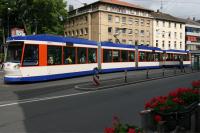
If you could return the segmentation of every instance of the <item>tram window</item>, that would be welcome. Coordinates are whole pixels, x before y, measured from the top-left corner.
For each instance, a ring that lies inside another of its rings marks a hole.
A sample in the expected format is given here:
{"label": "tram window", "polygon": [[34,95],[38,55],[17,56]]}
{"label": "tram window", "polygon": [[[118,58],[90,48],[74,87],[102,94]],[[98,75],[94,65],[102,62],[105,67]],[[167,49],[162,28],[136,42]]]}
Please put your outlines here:
{"label": "tram window", "polygon": [[146,52],[146,61],[154,61],[153,57],[153,53],[149,52]]}
{"label": "tram window", "polygon": [[97,56],[96,55],[97,49],[93,48],[88,48],[88,62],[91,63],[96,63],[97,62],[96,59]]}
{"label": "tram window", "polygon": [[58,65],[62,64],[62,47],[58,46],[48,46],[48,65]]}
{"label": "tram window", "polygon": [[160,61],[160,57],[161,57],[160,53],[155,53],[154,55],[155,57],[154,58],[155,60],[153,61]]}
{"label": "tram window", "polygon": [[39,46],[37,45],[25,45],[24,55],[23,62],[23,66],[34,66],[38,65],[38,54]]}
{"label": "tram window", "polygon": [[135,60],[135,52],[133,51],[129,51],[129,60],[130,62],[134,62]]}
{"label": "tram window", "polygon": [[85,64],[87,60],[86,57],[87,59],[86,52],[86,48],[78,48],[78,64]]}
{"label": "tram window", "polygon": [[167,53],[166,61],[169,61],[178,60],[178,59],[177,55],[174,55],[174,60],[173,58],[173,54],[169,53]]}
{"label": "tram window", "polygon": [[144,52],[140,52],[140,61],[145,61],[146,59],[146,53]]}
{"label": "tram window", "polygon": [[128,52],[129,51],[123,50],[121,52],[121,61],[124,62],[128,62]]}
{"label": "tram window", "polygon": [[180,61],[181,57],[182,59],[181,55],[175,54],[174,55],[174,61]]}
{"label": "tram window", "polygon": [[103,54],[103,62],[112,62],[112,50],[108,49],[104,49]]}
{"label": "tram window", "polygon": [[75,48],[73,47],[64,47],[64,64],[75,64]]}
{"label": "tram window", "polygon": [[15,43],[9,43],[8,46],[7,56],[6,61],[9,62],[20,63],[21,59],[22,53],[23,44],[21,43],[13,42]]}
{"label": "tram window", "polygon": [[119,62],[120,60],[120,51],[118,50],[113,50],[113,62]]}

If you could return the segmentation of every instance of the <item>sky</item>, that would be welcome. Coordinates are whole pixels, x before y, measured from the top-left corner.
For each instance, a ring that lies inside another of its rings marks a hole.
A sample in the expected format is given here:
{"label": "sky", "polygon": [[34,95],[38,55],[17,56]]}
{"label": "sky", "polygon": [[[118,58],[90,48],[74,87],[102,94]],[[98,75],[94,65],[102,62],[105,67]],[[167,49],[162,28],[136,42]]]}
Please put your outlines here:
{"label": "sky", "polygon": [[[162,0],[163,6],[162,12],[168,13],[174,16],[184,18],[191,18],[191,20],[194,16],[196,20],[200,20],[200,0]],[[149,9],[151,9],[155,11],[158,9],[160,10],[161,4],[161,0],[120,0],[123,1],[139,5]],[[86,4],[92,3],[98,0],[68,0],[68,5],[74,5],[75,8],[77,8],[84,5],[80,3],[88,3]]]}

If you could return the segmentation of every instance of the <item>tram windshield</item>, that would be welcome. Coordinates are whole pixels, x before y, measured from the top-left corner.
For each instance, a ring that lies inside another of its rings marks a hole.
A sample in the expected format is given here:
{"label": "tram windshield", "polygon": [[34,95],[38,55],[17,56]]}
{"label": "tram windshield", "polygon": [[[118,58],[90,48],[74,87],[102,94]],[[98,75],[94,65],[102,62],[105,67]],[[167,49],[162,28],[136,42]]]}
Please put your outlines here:
{"label": "tram windshield", "polygon": [[9,43],[8,46],[7,55],[6,60],[7,62],[20,63],[22,54],[23,43]]}

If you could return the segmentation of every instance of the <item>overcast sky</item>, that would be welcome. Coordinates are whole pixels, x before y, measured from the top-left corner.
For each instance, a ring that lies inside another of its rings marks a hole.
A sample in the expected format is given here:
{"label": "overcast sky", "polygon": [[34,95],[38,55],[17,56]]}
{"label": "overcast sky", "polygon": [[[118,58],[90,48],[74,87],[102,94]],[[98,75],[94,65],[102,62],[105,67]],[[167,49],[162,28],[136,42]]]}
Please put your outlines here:
{"label": "overcast sky", "polygon": [[[190,17],[191,18],[195,17],[195,18],[199,20],[200,18],[200,0],[162,0],[163,6],[163,12],[171,14],[177,17],[186,18]],[[147,8],[151,9],[155,11],[161,7],[161,0],[122,0],[120,1],[125,1],[131,3],[140,5]],[[92,3],[98,0],[68,0],[68,4],[74,5],[75,9],[83,5],[80,3]]]}

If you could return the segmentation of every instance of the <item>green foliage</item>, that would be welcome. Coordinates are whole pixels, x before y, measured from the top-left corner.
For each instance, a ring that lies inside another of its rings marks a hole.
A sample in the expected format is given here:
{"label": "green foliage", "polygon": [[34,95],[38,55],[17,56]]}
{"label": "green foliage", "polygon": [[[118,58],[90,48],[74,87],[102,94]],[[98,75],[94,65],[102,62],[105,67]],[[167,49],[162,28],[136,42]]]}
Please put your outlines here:
{"label": "green foliage", "polygon": [[8,15],[9,17],[9,24],[10,28],[17,27],[25,29],[26,34],[33,34],[33,32],[37,32],[37,34],[63,34],[64,32],[64,23],[67,17],[67,12],[66,8],[67,4],[66,4],[65,0],[1,0],[0,3],[0,19],[2,19],[2,25],[0,29],[4,26],[5,32],[9,31],[7,29]]}

